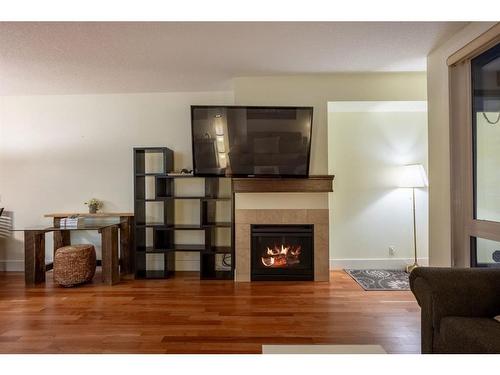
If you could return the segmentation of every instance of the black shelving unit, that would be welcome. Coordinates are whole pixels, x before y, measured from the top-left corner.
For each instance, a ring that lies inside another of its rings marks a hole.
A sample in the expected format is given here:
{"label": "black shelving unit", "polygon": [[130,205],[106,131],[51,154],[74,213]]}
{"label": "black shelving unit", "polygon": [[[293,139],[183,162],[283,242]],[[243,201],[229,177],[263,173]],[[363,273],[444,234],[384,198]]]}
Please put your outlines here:
{"label": "black shelving unit", "polygon": [[[135,242],[136,278],[169,278],[175,273],[175,252],[196,252],[200,254],[200,279],[234,279],[234,233],[232,224],[234,212],[233,193],[228,196],[219,196],[219,184],[222,178],[217,177],[171,176],[167,174],[173,170],[173,154],[172,150],[162,147],[134,148],[134,156]],[[195,200],[199,201],[200,212],[199,223],[187,224],[175,224],[175,200]],[[204,179],[204,196],[180,196],[175,193],[175,179]],[[176,244],[176,231],[204,231],[204,244]],[[231,209],[229,222],[216,222],[216,206],[218,201],[229,202]],[[146,212],[148,204],[158,204],[162,206],[163,213],[161,222],[147,222]],[[147,153],[157,153],[162,159],[162,172],[148,172],[146,158]],[[147,270],[147,254],[163,254],[163,271]],[[216,231],[226,227],[230,232],[230,246],[219,246],[215,245]],[[154,196],[147,196],[146,187],[146,178],[154,178]],[[217,264],[223,257],[232,264],[229,270],[218,269]],[[152,239],[148,245],[147,231],[152,234]]]}

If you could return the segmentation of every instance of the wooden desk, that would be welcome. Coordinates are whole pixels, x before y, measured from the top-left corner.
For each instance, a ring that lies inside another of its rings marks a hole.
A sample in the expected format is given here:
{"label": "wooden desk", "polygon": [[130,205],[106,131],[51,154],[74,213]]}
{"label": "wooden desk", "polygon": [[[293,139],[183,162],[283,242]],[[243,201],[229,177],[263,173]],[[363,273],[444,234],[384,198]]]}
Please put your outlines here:
{"label": "wooden desk", "polygon": [[51,268],[46,268],[45,261],[45,234],[51,231],[44,229],[31,229],[27,230],[24,230],[25,263],[25,285],[30,286],[45,282],[45,272]]}
{"label": "wooden desk", "polygon": [[45,282],[45,273],[53,267],[45,265],[45,234],[51,232],[57,234],[63,238],[70,238],[70,231],[92,230],[96,230],[101,234],[102,254],[102,276],[104,284],[113,285],[120,281],[118,246],[118,231],[122,223],[111,223],[113,224],[90,225],[82,225],[72,228],[59,227],[37,228],[31,228],[23,229],[25,241],[25,284],[31,286]]}
{"label": "wooden desk", "polygon": [[[121,261],[120,274],[129,274],[134,273],[133,244],[133,236],[134,214],[125,212],[100,212],[93,214],[72,212],[74,213],[56,213],[46,214],[43,216],[53,218],[53,223],[54,227],[59,227],[60,219],[75,216],[86,218],[93,218],[97,219],[102,218],[119,218],[120,222],[120,255]],[[54,231],[54,253],[57,248],[64,246],[70,245],[70,233],[63,231]]]}

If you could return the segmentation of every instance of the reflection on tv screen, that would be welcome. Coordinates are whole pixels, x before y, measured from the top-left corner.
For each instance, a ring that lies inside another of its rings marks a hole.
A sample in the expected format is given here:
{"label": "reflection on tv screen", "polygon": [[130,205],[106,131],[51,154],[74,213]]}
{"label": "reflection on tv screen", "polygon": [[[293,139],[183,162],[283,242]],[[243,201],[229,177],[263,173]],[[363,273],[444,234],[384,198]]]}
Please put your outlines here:
{"label": "reflection on tv screen", "polygon": [[195,174],[200,175],[231,176],[284,176],[307,177],[309,169],[309,161],[313,107],[236,107],[214,106],[192,106],[193,161]]}

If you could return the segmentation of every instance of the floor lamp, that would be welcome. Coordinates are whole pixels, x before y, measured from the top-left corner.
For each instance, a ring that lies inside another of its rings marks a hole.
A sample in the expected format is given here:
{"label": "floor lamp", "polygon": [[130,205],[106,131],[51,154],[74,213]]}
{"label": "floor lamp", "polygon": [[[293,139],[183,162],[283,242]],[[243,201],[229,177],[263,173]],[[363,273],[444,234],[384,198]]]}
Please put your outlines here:
{"label": "floor lamp", "polygon": [[415,188],[419,188],[428,186],[428,181],[426,173],[423,165],[419,164],[415,164],[411,165],[407,165],[402,167],[399,186],[405,188],[412,188],[412,201],[413,223],[413,231],[414,253],[414,263],[406,266],[406,272],[410,273],[413,269],[419,266],[417,260],[418,259],[417,252],[417,244],[416,221],[415,196]]}

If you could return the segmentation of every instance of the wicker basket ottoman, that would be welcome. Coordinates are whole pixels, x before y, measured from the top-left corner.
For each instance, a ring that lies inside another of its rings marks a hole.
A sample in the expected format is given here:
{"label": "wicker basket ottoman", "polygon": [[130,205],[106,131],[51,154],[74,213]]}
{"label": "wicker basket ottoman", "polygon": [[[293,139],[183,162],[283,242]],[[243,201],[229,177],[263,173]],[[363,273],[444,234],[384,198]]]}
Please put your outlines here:
{"label": "wicker basket ottoman", "polygon": [[53,266],[54,272],[54,281],[60,285],[65,287],[69,287],[84,283],[91,281],[94,276],[96,268],[96,253],[93,245],[87,244],[82,244],[80,245],[73,245],[62,247],[56,250]]}

